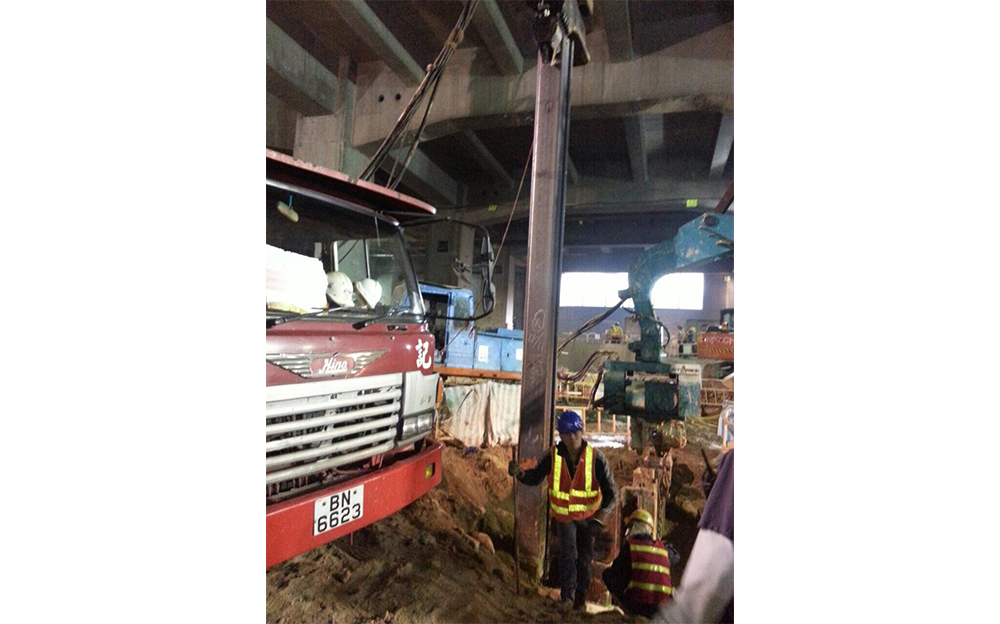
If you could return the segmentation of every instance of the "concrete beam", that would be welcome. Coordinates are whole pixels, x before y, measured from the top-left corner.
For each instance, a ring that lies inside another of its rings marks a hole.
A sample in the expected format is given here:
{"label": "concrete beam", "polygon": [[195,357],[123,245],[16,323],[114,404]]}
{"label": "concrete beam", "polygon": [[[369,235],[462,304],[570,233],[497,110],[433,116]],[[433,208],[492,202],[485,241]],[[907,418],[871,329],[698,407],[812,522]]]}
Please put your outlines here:
{"label": "concrete beam", "polygon": [[468,153],[475,158],[477,162],[504,185],[510,189],[515,188],[515,182],[505,169],[493,155],[492,153],[473,131],[469,130],[464,130],[459,133]]}
{"label": "concrete beam", "polygon": [[[593,62],[575,69],[570,92],[573,119],[667,113],[687,110],[733,110],[733,60],[674,56],[668,50],[622,63]],[[452,131],[456,128],[477,128],[529,124],[533,111],[537,67],[517,76],[485,76],[472,74],[467,66],[450,63],[442,77],[424,136],[428,140],[441,136],[442,128]],[[358,102],[353,144],[361,149],[380,142],[392,128],[413,92],[414,88],[402,88],[400,101],[378,101],[380,89],[368,89]],[[378,84],[387,81],[378,76],[365,78],[365,83]]]}
{"label": "concrete beam", "polygon": [[508,75],[518,75],[524,71],[524,59],[495,0],[481,0],[473,16],[472,23],[476,31],[485,42],[486,49],[494,61],[501,74]]}
{"label": "concrete beam", "polygon": [[269,18],[266,22],[266,34],[267,92],[279,98],[303,115],[322,115],[334,111],[337,91],[337,77],[313,57],[275,24]]}
{"label": "concrete beam", "polygon": [[567,175],[570,183],[575,185],[580,183],[580,176],[572,160],[568,151],[567,150],[566,159]]}
{"label": "concrete beam", "polygon": [[408,82],[416,85],[423,79],[425,72],[363,0],[334,0],[327,3],[347,24],[351,31],[368,45],[395,73]]}
{"label": "concrete beam", "polygon": [[611,62],[617,62],[632,61],[635,56],[632,35],[632,29],[629,11],[629,4],[627,0],[603,0],[596,9],[603,19],[607,36],[607,43]]}
{"label": "concrete beam", "polygon": [[[349,135],[350,107],[346,106],[341,111],[332,115],[299,118],[295,136],[294,157],[314,164],[331,168],[351,176],[358,176],[369,160],[372,153],[366,154],[346,144],[345,137]],[[462,198],[462,187],[450,176],[434,163],[418,147],[402,180],[404,184],[422,199],[436,205],[453,206]],[[394,149],[383,162],[382,170],[388,174],[398,161],[396,174],[402,168],[409,146]]]}
{"label": "concrete beam", "polygon": [[[421,196],[420,198],[436,206],[455,206],[461,197],[461,187],[454,179],[432,161],[418,148],[415,152],[401,182]],[[398,162],[396,170],[397,176],[404,162],[410,146],[393,149],[383,162],[382,169],[390,173],[394,163]]]}
{"label": "concrete beam", "polygon": [[633,180],[637,182],[646,182],[649,178],[647,160],[648,151],[645,143],[641,117],[636,116],[623,118],[629,160]]}
{"label": "concrete beam", "polygon": [[662,114],[641,115],[641,122],[644,144],[647,151],[647,155],[655,155],[663,149],[664,145],[664,119]]}
{"label": "concrete beam", "polygon": [[[706,212],[714,209],[731,184],[727,181],[706,180],[698,182],[654,179],[644,183],[603,180],[599,183],[567,187],[566,194],[567,216],[573,216],[614,212],[642,213],[670,211],[689,211]],[[505,223],[509,216],[513,201],[507,201],[491,211],[488,206],[470,207],[457,210],[462,219],[485,225]],[[520,201],[514,215],[514,221],[528,216],[527,202]]]}
{"label": "concrete beam", "polygon": [[723,114],[718,133],[710,171],[710,177],[714,179],[720,178],[723,174],[734,144],[734,114],[730,112]]}

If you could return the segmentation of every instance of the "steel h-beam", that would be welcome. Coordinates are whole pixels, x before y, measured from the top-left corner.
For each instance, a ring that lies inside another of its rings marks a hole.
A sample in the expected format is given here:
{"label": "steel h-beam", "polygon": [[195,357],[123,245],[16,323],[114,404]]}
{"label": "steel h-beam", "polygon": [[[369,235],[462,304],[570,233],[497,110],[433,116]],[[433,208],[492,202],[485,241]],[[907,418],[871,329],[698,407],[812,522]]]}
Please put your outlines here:
{"label": "steel h-beam", "polygon": [[[519,455],[523,458],[537,457],[547,450],[551,442],[555,395],[557,321],[565,208],[566,167],[569,124],[570,74],[574,58],[574,42],[568,33],[573,33],[577,44],[582,44],[582,26],[574,2],[566,2],[563,14],[552,16],[547,9],[539,15],[535,33],[539,44],[535,110],[533,175],[530,200],[528,260],[524,322],[525,326],[519,441]],[[547,506],[541,488],[518,485],[518,543],[525,555],[536,563],[536,578],[541,576],[543,557],[542,547]],[[588,57],[585,47],[581,45],[582,58]]]}

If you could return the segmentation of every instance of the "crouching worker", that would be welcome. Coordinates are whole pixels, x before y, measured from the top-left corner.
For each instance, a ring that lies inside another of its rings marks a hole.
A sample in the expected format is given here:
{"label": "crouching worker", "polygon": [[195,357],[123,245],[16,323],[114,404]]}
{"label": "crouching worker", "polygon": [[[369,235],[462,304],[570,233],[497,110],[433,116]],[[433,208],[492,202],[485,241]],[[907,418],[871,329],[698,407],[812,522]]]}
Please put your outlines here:
{"label": "crouching worker", "polygon": [[562,441],[538,460],[537,466],[526,471],[513,461],[509,465],[509,473],[527,486],[538,485],[547,475],[550,512],[558,531],[561,605],[579,610],[585,609],[585,599],[591,581],[592,561],[595,536],[616,504],[618,494],[608,461],[602,453],[587,444],[582,437],[583,423],[579,413],[567,410],[558,418],[557,427]]}
{"label": "crouching worker", "polygon": [[659,606],[670,598],[672,594],[670,575],[670,553],[664,543],[653,538],[653,518],[647,510],[638,509],[626,520],[629,524],[626,541],[612,565],[604,571],[602,578],[609,591],[628,612],[650,618],[654,616]]}

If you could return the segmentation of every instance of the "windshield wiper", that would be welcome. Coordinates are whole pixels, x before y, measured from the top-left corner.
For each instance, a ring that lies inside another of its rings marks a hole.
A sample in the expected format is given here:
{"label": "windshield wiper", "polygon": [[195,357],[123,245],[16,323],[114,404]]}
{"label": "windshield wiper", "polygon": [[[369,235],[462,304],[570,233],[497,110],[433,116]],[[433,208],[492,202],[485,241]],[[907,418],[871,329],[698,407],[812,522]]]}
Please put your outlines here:
{"label": "windshield wiper", "polygon": [[399,307],[389,308],[388,311],[380,315],[353,323],[352,326],[355,330],[359,330],[369,326],[370,325],[403,312],[407,312],[408,308]]}
{"label": "windshield wiper", "polygon": [[277,325],[304,318],[315,317],[332,311],[328,308],[324,308],[315,311],[268,319],[266,323],[266,328],[269,329]]}

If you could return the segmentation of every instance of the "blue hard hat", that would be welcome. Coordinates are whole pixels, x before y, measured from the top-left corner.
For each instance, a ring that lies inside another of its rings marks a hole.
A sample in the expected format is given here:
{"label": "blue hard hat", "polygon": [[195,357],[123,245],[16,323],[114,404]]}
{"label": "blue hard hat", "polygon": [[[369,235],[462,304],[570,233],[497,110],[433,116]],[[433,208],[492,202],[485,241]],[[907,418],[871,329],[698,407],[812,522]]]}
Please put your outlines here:
{"label": "blue hard hat", "polygon": [[558,417],[557,429],[560,434],[570,433],[583,430],[583,422],[580,414],[574,411],[565,411]]}

